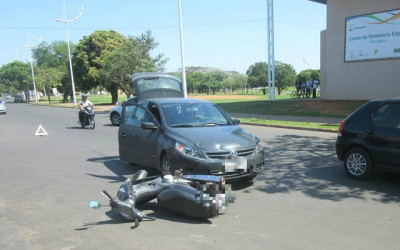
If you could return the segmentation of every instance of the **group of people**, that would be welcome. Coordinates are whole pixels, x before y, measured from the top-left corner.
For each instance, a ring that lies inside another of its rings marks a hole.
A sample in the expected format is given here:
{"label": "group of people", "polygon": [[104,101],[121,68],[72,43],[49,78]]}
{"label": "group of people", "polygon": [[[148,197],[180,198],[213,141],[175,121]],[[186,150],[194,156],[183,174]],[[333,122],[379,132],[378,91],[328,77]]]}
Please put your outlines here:
{"label": "group of people", "polygon": [[298,97],[302,96],[306,98],[310,98],[312,92],[312,97],[315,98],[316,98],[317,89],[319,84],[318,80],[316,79],[312,80],[309,80],[304,83],[301,81],[300,80],[296,81],[295,85],[297,93],[298,93]]}

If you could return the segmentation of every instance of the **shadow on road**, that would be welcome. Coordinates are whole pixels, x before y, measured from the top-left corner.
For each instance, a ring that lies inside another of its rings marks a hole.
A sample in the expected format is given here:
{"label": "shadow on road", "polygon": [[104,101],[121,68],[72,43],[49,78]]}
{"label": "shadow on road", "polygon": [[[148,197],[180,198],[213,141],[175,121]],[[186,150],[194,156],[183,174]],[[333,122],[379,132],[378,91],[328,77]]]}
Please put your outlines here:
{"label": "shadow on road", "polygon": [[88,175],[98,178],[108,179],[112,183],[122,182],[126,180],[126,178],[140,170],[145,170],[148,172],[148,176],[160,175],[160,172],[154,169],[131,164],[124,162],[120,160],[119,156],[109,156],[111,157],[106,157],[90,158],[86,160],[88,161],[102,164],[116,175],[111,175],[107,176],[88,173]]}
{"label": "shadow on road", "polygon": [[348,198],[355,198],[364,200],[371,199],[381,202],[387,203],[394,202],[400,202],[400,179],[399,175],[387,174],[380,174],[369,180],[363,181],[354,180],[346,176],[340,161],[336,157],[334,141],[315,137],[292,135],[277,136],[273,141],[268,142],[267,153],[267,162],[264,173],[258,176],[257,179],[260,183],[252,188],[268,193],[281,193],[302,192],[306,195],[319,199],[338,201]]}
{"label": "shadow on road", "polygon": [[[160,207],[156,202],[149,202],[137,207],[142,211],[148,216],[154,217],[157,220],[164,220],[171,221],[179,223],[196,224],[212,224],[211,220],[205,219],[200,219],[190,218],[180,214],[169,211],[164,208]],[[85,223],[80,227],[73,230],[79,231],[86,230],[92,227],[104,225],[117,224],[122,224],[131,223],[131,229],[134,229],[135,222],[125,219],[120,215],[113,211],[109,206],[103,209],[110,209],[104,213],[111,219],[102,221]],[[146,223],[150,223],[154,220],[147,219],[143,219],[140,224]]]}

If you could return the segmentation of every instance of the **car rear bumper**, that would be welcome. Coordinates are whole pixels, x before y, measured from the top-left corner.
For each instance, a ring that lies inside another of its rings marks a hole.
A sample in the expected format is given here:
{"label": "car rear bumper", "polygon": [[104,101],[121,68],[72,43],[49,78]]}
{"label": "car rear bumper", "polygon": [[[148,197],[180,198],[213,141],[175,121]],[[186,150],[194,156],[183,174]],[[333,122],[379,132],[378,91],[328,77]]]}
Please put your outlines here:
{"label": "car rear bumper", "polygon": [[341,161],[345,160],[344,159],[345,153],[345,149],[347,146],[347,145],[342,138],[343,137],[338,136],[336,140],[335,146],[337,158]]}

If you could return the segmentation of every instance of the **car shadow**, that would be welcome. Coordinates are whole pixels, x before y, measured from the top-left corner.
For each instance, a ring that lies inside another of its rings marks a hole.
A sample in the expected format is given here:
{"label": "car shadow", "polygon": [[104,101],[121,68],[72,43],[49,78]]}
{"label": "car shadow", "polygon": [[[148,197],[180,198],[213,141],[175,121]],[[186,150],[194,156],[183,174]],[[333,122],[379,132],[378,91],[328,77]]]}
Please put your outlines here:
{"label": "car shadow", "polygon": [[314,198],[335,201],[340,201],[349,198],[355,198],[364,200],[371,199],[387,203],[399,202],[400,198],[399,187],[400,189],[399,175],[378,174],[369,180],[362,181],[349,178],[345,173],[341,162],[337,159],[335,149],[335,141],[311,136],[289,135],[277,136],[274,140],[269,141],[266,149],[268,153],[267,158],[268,160],[264,172],[258,176],[256,184],[248,190],[254,189],[268,193],[274,194],[279,193],[288,194],[292,192],[301,192],[306,195]]}

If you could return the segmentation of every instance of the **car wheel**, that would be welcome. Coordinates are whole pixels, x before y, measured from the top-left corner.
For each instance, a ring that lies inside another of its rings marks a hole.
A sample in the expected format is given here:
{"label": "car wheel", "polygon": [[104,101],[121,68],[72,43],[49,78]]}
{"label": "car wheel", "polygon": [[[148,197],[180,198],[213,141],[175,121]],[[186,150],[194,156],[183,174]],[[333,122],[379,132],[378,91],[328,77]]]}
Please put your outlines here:
{"label": "car wheel", "polygon": [[344,160],[344,168],[346,172],[351,178],[358,179],[366,179],[370,177],[372,173],[373,168],[373,164],[371,159],[368,153],[364,150],[360,148],[353,148],[355,149],[350,149],[346,154]]}
{"label": "car wheel", "polygon": [[120,114],[116,112],[113,112],[110,116],[110,118],[112,125],[117,126],[121,125],[120,124]]}
{"label": "car wheel", "polygon": [[160,162],[160,168],[162,176],[169,175],[171,175],[171,170],[170,172],[171,166],[170,162],[169,160],[167,156],[168,155],[163,155]]}

